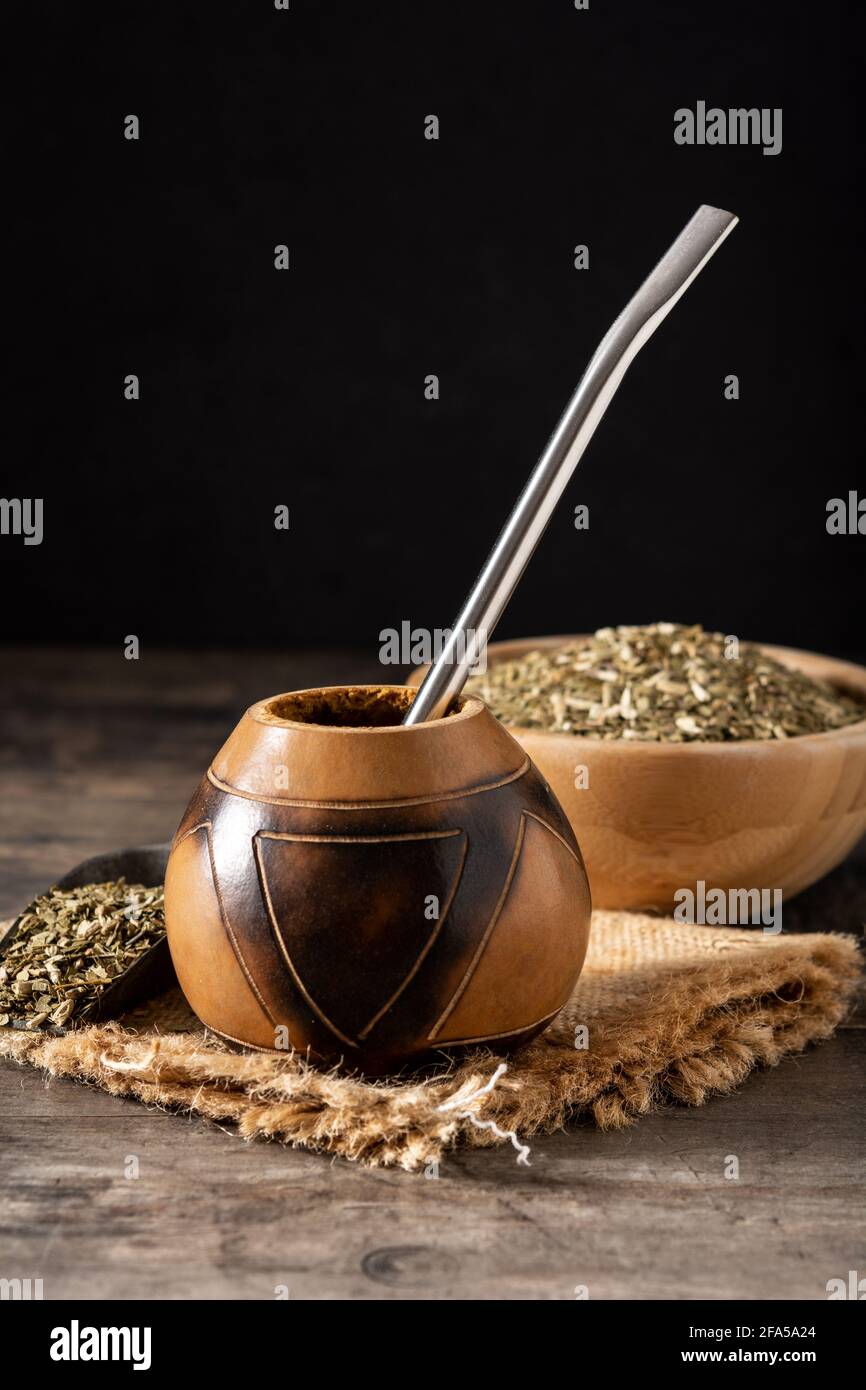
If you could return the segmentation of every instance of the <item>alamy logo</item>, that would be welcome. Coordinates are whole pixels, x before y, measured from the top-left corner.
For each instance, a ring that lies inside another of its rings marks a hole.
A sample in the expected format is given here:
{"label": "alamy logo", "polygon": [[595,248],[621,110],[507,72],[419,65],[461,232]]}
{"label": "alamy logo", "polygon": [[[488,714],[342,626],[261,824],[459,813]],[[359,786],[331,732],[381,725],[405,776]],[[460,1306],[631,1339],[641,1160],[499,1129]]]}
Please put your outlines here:
{"label": "alamy logo", "polygon": [[24,545],[40,545],[43,538],[43,499],[15,498],[10,499],[2,498],[0,502],[0,535],[9,535],[24,536]]}
{"label": "alamy logo", "polygon": [[706,102],[698,100],[694,111],[689,108],[678,108],[674,114],[674,142],[680,145],[763,145],[763,155],[778,155],[782,148],[782,108],[708,108]]}
{"label": "alamy logo", "polygon": [[42,1300],[44,1296],[43,1291],[43,1278],[17,1278],[0,1278],[0,1301],[19,1301]]}
{"label": "alamy logo", "polygon": [[856,490],[849,490],[847,499],[839,498],[830,498],[826,504],[827,517],[826,528],[828,534],[836,534],[861,535],[866,534],[866,498],[859,498]]}
{"label": "alamy logo", "polygon": [[763,925],[765,934],[778,934],[782,928],[782,889],[735,889],[707,888],[704,880],[698,880],[694,890],[687,888],[677,889],[674,894],[675,907],[673,917],[676,922],[705,925]]}
{"label": "alamy logo", "polygon": [[840,1278],[833,1278],[827,1281],[826,1286],[828,1301],[848,1300],[861,1301],[866,1300],[866,1278],[860,1278],[857,1270],[849,1270],[847,1280]]}
{"label": "alamy logo", "polygon": [[55,1361],[131,1361],[135,1371],[149,1369],[151,1364],[151,1327],[110,1327],[80,1326],[77,1319],[73,1319],[69,1327],[56,1326],[51,1333],[50,1358]]}
{"label": "alamy logo", "polygon": [[399,629],[382,629],[379,634],[379,660],[384,665],[428,665],[446,652],[449,664],[466,664],[472,674],[484,674],[486,670],[486,652],[487,634],[485,629],[438,629],[432,630],[413,628],[409,620],[404,620]]}

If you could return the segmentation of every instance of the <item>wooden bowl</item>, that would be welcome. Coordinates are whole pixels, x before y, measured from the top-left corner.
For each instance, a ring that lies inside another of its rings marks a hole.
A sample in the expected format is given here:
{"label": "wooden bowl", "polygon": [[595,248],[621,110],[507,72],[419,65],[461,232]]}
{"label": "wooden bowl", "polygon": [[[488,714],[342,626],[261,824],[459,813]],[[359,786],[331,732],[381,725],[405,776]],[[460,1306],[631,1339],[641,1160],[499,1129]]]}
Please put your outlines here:
{"label": "wooden bowl", "polygon": [[478,699],[464,698],[454,715],[412,728],[399,724],[412,695],[405,687],[370,686],[313,690],[271,697],[248,710],[204,777],[174,839],[165,882],[166,925],[172,957],[185,998],[205,1025],[228,1041],[264,1050],[294,1049],[318,1062],[378,1075],[480,1044],[508,1051],[541,1031],[569,998],[583,963],[589,931],[590,903],[585,870],[568,820],[525,753]]}
{"label": "wooden bowl", "polygon": [[[581,843],[596,908],[673,909],[675,892],[703,880],[708,888],[781,888],[784,902],[836,867],[866,830],[866,720],[838,730],[784,740],[673,744],[608,741],[531,729],[509,728],[552,787]],[[762,650],[784,664],[866,699],[866,668],[804,651],[762,645]],[[580,640],[579,636],[558,636],[490,644],[488,665]],[[588,787],[575,788],[575,769],[582,765],[588,770]],[[408,680],[416,685],[424,672],[415,671]]]}

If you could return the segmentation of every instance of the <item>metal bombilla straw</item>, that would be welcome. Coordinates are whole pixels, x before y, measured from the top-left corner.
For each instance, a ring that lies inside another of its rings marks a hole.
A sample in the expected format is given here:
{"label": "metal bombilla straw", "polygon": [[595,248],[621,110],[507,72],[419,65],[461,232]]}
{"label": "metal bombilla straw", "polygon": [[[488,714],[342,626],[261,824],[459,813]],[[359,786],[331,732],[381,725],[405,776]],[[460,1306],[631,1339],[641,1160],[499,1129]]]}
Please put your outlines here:
{"label": "metal bombilla straw", "polygon": [[404,725],[414,725],[443,716],[461,689],[506,606],[555,509],[581,457],[634,357],[640,350],[737,223],[736,215],[702,204],[605,335],[599,345],[471,591],[441,651],[428,672],[404,718]]}

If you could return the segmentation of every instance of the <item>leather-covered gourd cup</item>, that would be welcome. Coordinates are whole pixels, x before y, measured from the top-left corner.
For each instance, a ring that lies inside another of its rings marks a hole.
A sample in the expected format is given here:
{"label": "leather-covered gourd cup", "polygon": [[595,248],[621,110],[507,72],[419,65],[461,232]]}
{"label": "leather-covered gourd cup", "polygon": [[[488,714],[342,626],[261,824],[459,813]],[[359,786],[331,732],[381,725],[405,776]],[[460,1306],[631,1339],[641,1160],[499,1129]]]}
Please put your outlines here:
{"label": "leather-covered gourd cup", "polygon": [[166,923],[172,958],[186,999],[207,1028],[229,1041],[264,1050],[292,1048],[316,1063],[380,1075],[477,1044],[508,1051],[540,1033],[569,998],[583,963],[589,933],[590,895],[577,841],[559,804],[523,750],[477,698],[462,698],[451,715],[409,728],[399,723],[414,693],[400,686],[322,688],[268,698],[248,710],[210,767],[184,816],[172,846],[165,884]]}

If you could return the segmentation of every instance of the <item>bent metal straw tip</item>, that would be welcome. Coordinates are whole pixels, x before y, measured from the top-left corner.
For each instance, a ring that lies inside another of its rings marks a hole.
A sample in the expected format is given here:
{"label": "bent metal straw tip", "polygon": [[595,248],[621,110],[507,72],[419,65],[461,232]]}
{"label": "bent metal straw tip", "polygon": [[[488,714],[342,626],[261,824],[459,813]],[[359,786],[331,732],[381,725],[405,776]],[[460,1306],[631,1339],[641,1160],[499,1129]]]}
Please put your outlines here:
{"label": "bent metal straw tip", "polygon": [[490,637],[575,468],[631,362],[739,220],[732,212],[702,204],[607,332],[588,365],[570,401],[436,659],[427,674],[402,722],[411,726],[444,715],[456,695],[460,693],[481,648]]}

